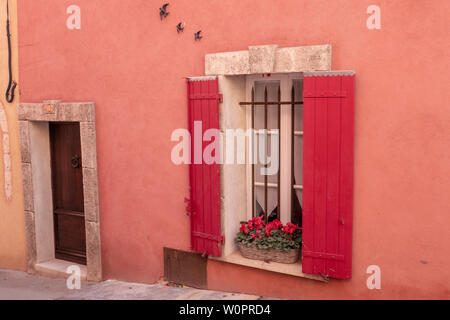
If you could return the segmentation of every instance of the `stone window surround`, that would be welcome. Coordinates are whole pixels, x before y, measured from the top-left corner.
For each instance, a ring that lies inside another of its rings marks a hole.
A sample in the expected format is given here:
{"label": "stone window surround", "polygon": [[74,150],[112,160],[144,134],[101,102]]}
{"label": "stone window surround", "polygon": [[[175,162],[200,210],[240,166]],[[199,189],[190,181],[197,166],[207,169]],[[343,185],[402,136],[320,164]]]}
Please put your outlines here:
{"label": "stone window surround", "polygon": [[[246,87],[246,76],[254,74],[286,74],[325,71],[331,71],[332,53],[332,48],[330,44],[320,45],[280,48],[276,45],[250,46],[248,51],[241,51],[206,54],[205,59],[205,76],[219,76],[219,90],[223,96],[223,102],[220,108],[220,129],[222,133],[227,129],[240,129],[249,127],[247,112],[239,106],[239,101],[250,101]],[[264,262],[246,259],[238,253],[233,241],[235,235],[240,227],[236,221],[243,221],[247,216],[247,180],[246,165],[238,165],[222,164],[221,169],[221,193],[222,231],[225,236],[226,241],[222,251],[223,255],[221,258],[209,257],[214,260],[246,266],[259,269],[322,281],[320,277],[303,273],[301,269],[301,262],[290,265],[275,263],[268,264]]]}
{"label": "stone window surround", "polygon": [[[49,100],[42,103],[22,103],[18,105],[19,134],[22,166],[22,170],[26,235],[28,272],[33,273],[37,271],[40,263],[51,261],[59,261],[54,259],[53,216],[53,207],[51,191],[51,177],[48,126],[48,122],[80,122],[83,181],[84,206],[85,218],[87,266],[87,280],[99,282],[102,278],[99,208],[98,201],[98,186],[96,140],[95,103],[64,103],[58,100]],[[40,147],[33,148],[34,143]]]}

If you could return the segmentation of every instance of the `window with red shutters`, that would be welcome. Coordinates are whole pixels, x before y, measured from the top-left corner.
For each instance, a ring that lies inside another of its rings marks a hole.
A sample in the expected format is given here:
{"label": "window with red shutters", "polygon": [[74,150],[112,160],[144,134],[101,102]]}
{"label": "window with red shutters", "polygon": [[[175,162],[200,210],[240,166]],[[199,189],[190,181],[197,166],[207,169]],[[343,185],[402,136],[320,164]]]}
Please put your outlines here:
{"label": "window with red shutters", "polygon": [[313,72],[304,74],[304,156],[303,233],[302,268],[304,273],[319,275],[325,278],[349,279],[351,275],[352,253],[353,182],[354,156],[354,99],[355,73],[351,71],[335,71],[333,72]]}
{"label": "window with red shutters", "polygon": [[[267,213],[281,203],[281,211],[276,213],[283,223],[290,221],[301,224],[303,231],[302,259],[299,273],[318,275],[327,278],[347,279],[351,277],[352,249],[354,126],[354,97],[355,75],[353,71],[332,71],[328,72],[310,72],[302,74],[272,75],[269,80],[262,81],[257,75],[247,76],[246,90],[258,89],[258,85],[267,86],[279,81],[278,93],[274,97],[286,101],[295,101],[295,108],[291,104],[274,106],[274,108],[283,108],[277,119],[281,137],[280,176],[272,184],[266,183],[269,187],[281,185],[282,191],[292,193],[290,197],[282,195],[274,198],[274,205],[269,201],[264,201]],[[222,253],[222,240],[220,190],[220,164],[208,164],[196,162],[192,151],[190,170],[191,241],[193,250],[203,254],[220,257]],[[218,91],[219,83],[217,77],[188,78],[188,94],[189,128],[191,135],[191,150],[199,149],[202,154],[209,141],[195,145],[194,124],[198,121],[202,122],[201,136],[209,129],[219,129],[219,104],[221,97]],[[258,199],[254,193],[260,185],[258,180],[253,181],[243,176],[242,183],[247,184],[247,194],[248,202],[246,206],[247,218],[253,217]],[[247,106],[247,118],[258,117],[257,110]],[[240,221],[235,221],[235,226],[239,226]],[[226,241],[235,241],[231,237]]]}

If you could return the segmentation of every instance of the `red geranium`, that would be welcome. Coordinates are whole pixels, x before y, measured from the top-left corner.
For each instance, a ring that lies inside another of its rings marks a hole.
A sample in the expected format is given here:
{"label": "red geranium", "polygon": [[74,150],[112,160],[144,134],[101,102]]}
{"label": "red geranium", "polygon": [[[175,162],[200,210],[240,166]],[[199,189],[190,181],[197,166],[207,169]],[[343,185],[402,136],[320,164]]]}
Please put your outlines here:
{"label": "red geranium", "polygon": [[298,229],[299,228],[298,225],[293,224],[289,222],[289,223],[286,224],[286,226],[282,227],[282,231],[286,234],[292,235],[294,231]]}
{"label": "red geranium", "polygon": [[270,231],[273,230],[278,230],[281,226],[282,228],[282,223],[277,219],[276,219],[271,222],[266,224],[265,227],[266,236],[268,237],[272,236],[271,235]]}
{"label": "red geranium", "polygon": [[240,230],[240,232],[245,232],[243,233],[247,234],[249,230],[246,225],[245,223],[242,223]]}
{"label": "red geranium", "polygon": [[248,245],[255,244],[258,249],[271,249],[269,248],[280,250],[295,249],[299,249],[301,245],[301,228],[297,225],[289,222],[285,226],[277,219],[267,223],[264,222],[264,216],[260,216],[252,219],[245,223],[241,223],[240,231],[235,241]]}

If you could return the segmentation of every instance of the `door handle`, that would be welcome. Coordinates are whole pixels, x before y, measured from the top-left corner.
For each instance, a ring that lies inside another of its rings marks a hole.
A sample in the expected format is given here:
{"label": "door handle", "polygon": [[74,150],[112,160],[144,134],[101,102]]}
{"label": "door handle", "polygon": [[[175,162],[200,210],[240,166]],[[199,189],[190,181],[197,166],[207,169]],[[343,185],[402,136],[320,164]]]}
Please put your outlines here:
{"label": "door handle", "polygon": [[77,155],[75,155],[71,160],[71,164],[73,168],[80,168],[81,162],[81,158]]}

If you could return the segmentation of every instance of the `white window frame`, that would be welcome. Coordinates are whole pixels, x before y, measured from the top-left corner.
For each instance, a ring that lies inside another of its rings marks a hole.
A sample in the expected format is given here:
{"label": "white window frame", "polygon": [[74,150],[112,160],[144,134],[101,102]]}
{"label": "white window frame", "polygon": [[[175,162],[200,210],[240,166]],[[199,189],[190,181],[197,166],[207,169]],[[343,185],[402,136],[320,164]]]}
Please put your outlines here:
{"label": "white window frame", "polygon": [[[281,105],[280,118],[280,131],[281,139],[279,160],[280,180],[280,191],[279,216],[282,223],[286,223],[291,221],[292,182],[292,106],[289,104]],[[303,73],[287,73],[285,74],[275,74],[267,75],[255,74],[246,76],[246,102],[251,101],[251,95],[252,89],[255,85],[255,82],[264,81],[279,81],[281,93],[281,101],[291,101],[291,92],[293,84],[295,80],[303,80]],[[252,204],[252,165],[250,161],[246,161],[247,214],[247,220],[253,219]],[[252,117],[251,106],[246,106],[246,124],[248,130],[252,127]],[[251,150],[253,150],[253,140],[248,139],[247,160],[251,159]],[[294,187],[302,189],[302,186],[296,186]],[[294,134],[302,134],[302,132],[297,132]]]}

